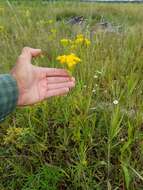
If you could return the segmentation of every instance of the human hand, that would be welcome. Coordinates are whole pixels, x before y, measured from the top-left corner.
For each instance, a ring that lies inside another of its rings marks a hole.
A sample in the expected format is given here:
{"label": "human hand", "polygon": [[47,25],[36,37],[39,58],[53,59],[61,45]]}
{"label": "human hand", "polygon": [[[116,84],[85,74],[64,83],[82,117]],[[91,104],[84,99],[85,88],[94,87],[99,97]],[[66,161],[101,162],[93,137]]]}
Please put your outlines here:
{"label": "human hand", "polygon": [[17,61],[15,66],[14,67],[11,72],[12,76],[16,79],[18,86],[19,92],[18,105],[20,106],[31,105],[35,103],[39,102],[53,96],[57,96],[67,94],[71,88],[75,87],[75,79],[69,76],[68,72],[63,69],[49,68],[35,66],[31,64],[32,57],[35,57],[41,54],[41,50],[39,49],[35,49],[27,47],[26,47],[24,48],[23,48],[22,52]]}

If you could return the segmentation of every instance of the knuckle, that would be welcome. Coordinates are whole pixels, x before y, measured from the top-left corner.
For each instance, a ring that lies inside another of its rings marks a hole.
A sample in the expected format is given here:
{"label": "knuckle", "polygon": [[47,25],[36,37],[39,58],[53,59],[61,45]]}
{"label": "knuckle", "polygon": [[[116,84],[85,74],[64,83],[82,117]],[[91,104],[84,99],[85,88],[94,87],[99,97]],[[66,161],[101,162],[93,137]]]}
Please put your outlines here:
{"label": "knuckle", "polygon": [[22,49],[24,50],[28,50],[29,48],[30,47],[26,46]]}
{"label": "knuckle", "polygon": [[69,92],[69,88],[66,88],[65,91],[68,92]]}
{"label": "knuckle", "polygon": [[22,62],[20,61],[25,60],[25,56],[21,54],[17,59],[17,62]]}
{"label": "knuckle", "polygon": [[26,48],[25,46],[22,50],[22,52],[28,52],[30,48],[26,46]]}

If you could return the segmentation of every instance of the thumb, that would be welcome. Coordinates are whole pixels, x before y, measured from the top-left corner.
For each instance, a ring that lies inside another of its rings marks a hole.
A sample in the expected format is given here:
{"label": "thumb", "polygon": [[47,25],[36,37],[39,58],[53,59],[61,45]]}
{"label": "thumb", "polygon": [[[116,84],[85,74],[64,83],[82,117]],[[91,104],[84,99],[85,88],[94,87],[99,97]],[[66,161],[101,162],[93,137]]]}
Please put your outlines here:
{"label": "thumb", "polygon": [[32,58],[35,57],[39,56],[42,52],[42,50],[40,49],[36,49],[28,47],[24,47],[22,50],[22,52],[20,56],[22,58],[26,60],[24,61],[31,61]]}
{"label": "thumb", "polygon": [[22,51],[22,54],[28,54],[32,56],[30,57],[34,57],[40,55],[42,51],[40,50],[42,49],[36,49],[28,47],[24,47]]}

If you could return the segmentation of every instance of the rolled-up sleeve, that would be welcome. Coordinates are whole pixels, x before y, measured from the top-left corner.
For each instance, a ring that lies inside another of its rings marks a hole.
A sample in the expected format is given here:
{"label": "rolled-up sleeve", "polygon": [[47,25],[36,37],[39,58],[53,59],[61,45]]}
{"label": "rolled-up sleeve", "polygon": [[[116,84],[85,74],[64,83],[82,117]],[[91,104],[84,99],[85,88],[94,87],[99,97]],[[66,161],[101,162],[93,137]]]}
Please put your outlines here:
{"label": "rolled-up sleeve", "polygon": [[16,80],[11,76],[13,75],[7,74],[0,74],[0,121],[4,120],[4,119],[9,113],[13,111],[16,106],[18,99],[18,89]]}

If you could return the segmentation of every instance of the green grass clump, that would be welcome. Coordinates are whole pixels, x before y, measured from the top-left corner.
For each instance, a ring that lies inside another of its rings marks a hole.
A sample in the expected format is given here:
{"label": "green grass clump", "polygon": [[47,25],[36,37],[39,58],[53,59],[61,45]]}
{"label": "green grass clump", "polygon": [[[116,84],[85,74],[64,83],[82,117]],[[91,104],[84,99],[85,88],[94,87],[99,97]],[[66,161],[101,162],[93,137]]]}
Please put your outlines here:
{"label": "green grass clump", "polygon": [[[21,50],[24,46],[30,46],[36,48],[40,48],[49,54],[33,60],[33,64],[48,67],[62,67],[55,59],[59,55],[73,52],[82,60],[73,71],[73,75],[76,79],[76,87],[67,97],[56,97],[31,107],[17,108],[0,126],[0,190],[92,190],[116,190],[120,189],[135,190],[139,190],[143,189],[143,106],[143,82],[142,78],[143,72],[143,4],[96,4],[65,2],[59,2],[49,3],[41,1],[17,1],[1,1],[0,6],[0,73],[8,73],[14,64]],[[91,45],[87,47],[83,46],[71,50],[70,47],[63,47],[60,43],[60,39],[67,38],[73,40],[77,33],[83,33],[89,40],[91,30],[102,17],[115,25],[121,25],[122,29],[120,33],[110,33],[98,32],[91,40]],[[76,30],[72,26],[64,24],[71,15],[84,16],[87,20],[87,26],[82,30]]]}
{"label": "green grass clump", "polygon": [[33,174],[29,176],[28,177],[24,185],[24,187],[22,187],[22,190],[40,190],[38,189],[44,190],[48,189],[49,190],[57,190],[58,188],[58,181],[60,181],[60,179],[64,176],[63,173],[62,174],[58,168],[44,165],[40,169],[37,174]]}

